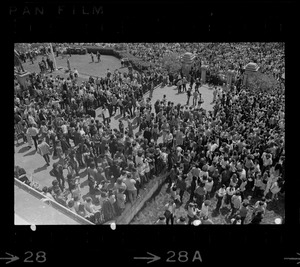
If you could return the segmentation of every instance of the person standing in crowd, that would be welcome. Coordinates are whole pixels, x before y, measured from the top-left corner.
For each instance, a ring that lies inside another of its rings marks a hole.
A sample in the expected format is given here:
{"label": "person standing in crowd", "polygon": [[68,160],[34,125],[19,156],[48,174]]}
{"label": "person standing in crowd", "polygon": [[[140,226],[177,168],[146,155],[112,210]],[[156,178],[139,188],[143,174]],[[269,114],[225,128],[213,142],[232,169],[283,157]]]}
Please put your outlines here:
{"label": "person standing in crowd", "polygon": [[180,203],[183,203],[183,197],[186,190],[186,184],[185,177],[186,179],[186,174],[184,175],[181,176],[183,177],[179,177],[177,182],[177,186],[179,190]]}
{"label": "person standing in crowd", "polygon": [[165,206],[165,214],[164,214],[166,218],[166,224],[168,225],[171,220],[171,225],[175,224],[174,223],[174,217],[176,206],[176,205],[173,199],[170,199],[168,203]]}
{"label": "person standing in crowd", "polygon": [[71,151],[69,155],[68,168],[69,166],[69,173],[71,173],[73,175],[79,176],[79,163],[76,158],[75,156],[75,152],[73,151]]}
{"label": "person standing in crowd", "polygon": [[79,205],[82,203],[79,197],[77,196],[76,195],[73,199],[74,203],[74,207],[73,205],[75,212],[76,210],[76,214],[79,210]]}
{"label": "person standing in crowd", "polygon": [[187,90],[186,86],[188,82],[185,76],[184,76],[182,80],[182,86],[183,92],[186,92]]}
{"label": "person standing in crowd", "polygon": [[190,202],[188,205],[187,210],[188,223],[189,225],[192,224],[193,220],[194,221],[196,217],[196,208],[194,203]]}
{"label": "person standing in crowd", "polygon": [[92,51],[90,54],[92,62],[94,62],[94,55]]}
{"label": "person standing in crowd", "polygon": [[205,200],[202,204],[202,205],[200,213],[200,217],[208,217],[209,213],[209,208],[210,202],[209,200]]}
{"label": "person standing in crowd", "polygon": [[205,198],[209,200],[212,196],[211,192],[212,194],[213,183],[214,183],[212,178],[210,177],[208,177],[207,181],[205,183],[206,192],[206,196]]}
{"label": "person standing in crowd", "polygon": [[[27,139],[33,138],[32,139],[34,142],[35,148],[37,152],[38,146],[38,138],[39,130],[31,124],[29,124],[28,127],[27,132],[28,136],[29,136],[31,137]],[[31,147],[30,144],[29,147]]]}
{"label": "person standing in crowd", "polygon": [[39,143],[37,149],[37,153],[39,154],[45,159],[47,166],[50,166],[50,158],[49,156],[50,152],[50,148],[48,144],[46,143],[44,139],[41,139],[37,142]]}
{"label": "person standing in crowd", "polygon": [[[53,166],[53,168],[50,172],[50,175],[54,176],[56,179],[61,190],[62,192],[64,189],[65,179],[63,173],[63,167],[62,165],[58,163],[55,163],[51,166]],[[70,186],[69,177],[68,179],[69,191],[73,190],[73,186]],[[74,188],[75,190],[75,187]]]}
{"label": "person standing in crowd", "polygon": [[192,90],[191,86],[188,90],[187,88],[186,94],[187,92],[187,101],[186,105],[190,106],[189,105],[190,99]]}
{"label": "person standing in crowd", "polygon": [[125,192],[125,189],[123,188],[118,188],[116,191],[116,202],[118,207],[118,211],[117,214],[121,215],[121,214],[124,210],[125,208],[126,196],[124,192]]}
{"label": "person standing in crowd", "polygon": [[67,62],[67,67],[70,74],[71,70],[70,61],[68,57]]}
{"label": "person standing in crowd", "polygon": [[193,106],[197,106],[199,94],[198,90],[195,88],[195,90],[193,94]]}
{"label": "person standing in crowd", "polygon": [[30,130],[27,129],[30,129],[26,127],[26,123],[24,128],[25,136],[25,137],[27,141],[28,146],[27,147],[28,149],[32,149],[31,148],[33,144],[32,139],[33,141],[31,134],[30,135]]}
{"label": "person standing in crowd", "polygon": [[220,213],[220,209],[223,205],[224,200],[226,196],[226,186],[223,184],[221,187],[216,193],[217,202],[215,210],[218,212],[216,213]]}
{"label": "person standing in crowd", "polygon": [[242,201],[242,197],[241,199],[240,192],[238,191],[236,192],[235,192],[231,199],[232,205],[232,211],[230,216],[233,217],[237,212],[238,211],[241,209]]}
{"label": "person standing in crowd", "polygon": [[32,65],[34,64],[34,60],[33,62],[34,58],[33,56],[32,53],[29,53],[29,57]]}
{"label": "person standing in crowd", "polygon": [[101,61],[100,56],[101,58],[101,55],[99,51],[97,51],[97,59],[99,63]]}
{"label": "person standing in crowd", "polygon": [[86,217],[87,215],[87,210],[86,212],[84,203],[80,203],[78,207],[78,209],[77,214],[83,217]]}
{"label": "person standing in crowd", "polygon": [[183,83],[181,79],[179,79],[177,83],[178,93],[179,95],[181,93],[182,85]]}
{"label": "person standing in crowd", "polygon": [[[76,181],[74,177],[73,177],[71,173],[67,174],[67,179],[68,189],[73,196],[73,192],[76,188]],[[53,172],[53,176],[57,176],[62,177],[60,176],[62,175],[57,173],[57,169],[56,165],[54,165],[58,163],[55,163],[54,162],[53,167],[54,171]],[[58,178],[57,179],[58,181]]]}
{"label": "person standing in crowd", "polygon": [[128,193],[129,201],[133,204],[137,196],[137,190],[135,186],[136,182],[132,177],[132,174],[128,172],[124,180],[122,181],[125,183],[127,192]]}
{"label": "person standing in crowd", "polygon": [[249,213],[249,203],[245,202],[243,202],[241,206],[239,211],[236,213],[240,216],[241,222],[241,224],[244,224],[245,222],[245,220]]}
{"label": "person standing in crowd", "polygon": [[97,186],[96,182],[97,170],[95,167],[95,163],[93,162],[91,162],[90,166],[87,166],[88,180],[89,189],[89,193],[92,195],[94,195],[96,191],[96,184]]}
{"label": "person standing in crowd", "polygon": [[196,200],[197,206],[201,208],[204,200],[205,198],[206,192],[205,183],[200,181],[199,185],[198,186],[195,191]]}
{"label": "person standing in crowd", "polygon": [[110,114],[108,109],[106,105],[105,105],[102,112],[103,119],[103,123],[106,124],[110,124]]}
{"label": "person standing in crowd", "polygon": [[263,216],[265,215],[267,206],[266,199],[263,197],[262,199],[257,201],[254,206],[252,217],[253,217],[259,213]]}
{"label": "person standing in crowd", "polygon": [[214,85],[213,92],[213,99],[212,104],[216,102],[217,91],[217,87],[215,86]]}

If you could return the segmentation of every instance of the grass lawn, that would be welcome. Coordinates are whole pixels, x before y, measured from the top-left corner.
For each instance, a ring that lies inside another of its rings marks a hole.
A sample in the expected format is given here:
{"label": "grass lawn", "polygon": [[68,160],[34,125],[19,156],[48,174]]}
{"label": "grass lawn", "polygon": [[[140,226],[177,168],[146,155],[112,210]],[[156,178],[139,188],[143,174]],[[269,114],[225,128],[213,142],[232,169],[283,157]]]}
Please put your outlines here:
{"label": "grass lawn", "polygon": [[[101,56],[101,60],[99,63],[95,62],[92,62],[91,58],[89,54],[85,54],[87,55],[72,55],[70,58],[68,56],[61,59],[60,55],[56,60],[57,66],[67,68],[67,58],[69,58],[71,68],[72,70],[76,68],[80,74],[87,75],[102,77],[104,77],[108,68],[112,72],[114,72],[114,70],[121,68],[121,61],[118,59],[112,56]],[[93,60],[96,60],[95,56]]]}
{"label": "grass lawn", "polygon": [[[75,67],[78,71],[80,76],[85,76],[87,77],[92,76],[105,77],[108,68],[113,73],[116,69],[122,72],[127,72],[127,68],[121,68],[121,61],[115,57],[102,55],[99,63],[90,61],[92,60],[89,54],[84,55],[71,55],[70,59],[68,55],[66,55],[62,58],[61,56],[55,58],[56,62],[58,68],[62,67],[64,69],[54,72],[53,75],[58,75],[56,74],[62,75],[67,67],[67,58],[69,58],[72,71]],[[42,59],[42,56],[38,56],[37,59],[32,65],[30,61],[23,63],[24,69],[30,72],[35,72],[39,73],[40,71],[38,64]]]}

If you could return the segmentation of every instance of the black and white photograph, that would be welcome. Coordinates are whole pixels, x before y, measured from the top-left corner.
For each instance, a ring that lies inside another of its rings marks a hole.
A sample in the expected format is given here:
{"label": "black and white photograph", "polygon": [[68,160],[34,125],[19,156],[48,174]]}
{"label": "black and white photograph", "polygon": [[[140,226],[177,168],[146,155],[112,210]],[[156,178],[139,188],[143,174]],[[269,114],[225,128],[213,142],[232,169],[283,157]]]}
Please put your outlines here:
{"label": "black and white photograph", "polygon": [[281,42],[216,42],[120,43],[14,43],[14,125],[15,225],[114,224],[147,225],[258,224],[282,224],[285,220],[285,44]]}

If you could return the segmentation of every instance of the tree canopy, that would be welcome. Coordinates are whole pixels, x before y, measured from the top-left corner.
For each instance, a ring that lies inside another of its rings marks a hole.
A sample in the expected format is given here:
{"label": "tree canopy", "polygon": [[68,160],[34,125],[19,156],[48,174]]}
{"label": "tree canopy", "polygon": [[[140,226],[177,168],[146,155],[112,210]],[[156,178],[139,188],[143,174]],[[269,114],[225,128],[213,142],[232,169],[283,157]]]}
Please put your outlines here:
{"label": "tree canopy", "polygon": [[273,88],[277,86],[278,82],[272,75],[268,75],[260,72],[255,75],[251,76],[248,80],[248,84],[249,88],[256,89],[264,90],[268,90]]}
{"label": "tree canopy", "polygon": [[33,49],[37,48],[37,49],[41,47],[41,46],[48,47],[48,44],[50,43],[15,43],[14,46],[15,49],[21,53],[25,53],[28,52]]}
{"label": "tree canopy", "polygon": [[25,53],[29,51],[31,46],[30,44],[26,43],[16,43],[15,42],[14,47],[17,51],[21,53]]}
{"label": "tree canopy", "polygon": [[182,67],[182,63],[180,61],[180,55],[172,52],[173,53],[169,53],[163,56],[162,60],[163,68],[169,73],[173,74],[178,73],[178,72],[181,68]]}

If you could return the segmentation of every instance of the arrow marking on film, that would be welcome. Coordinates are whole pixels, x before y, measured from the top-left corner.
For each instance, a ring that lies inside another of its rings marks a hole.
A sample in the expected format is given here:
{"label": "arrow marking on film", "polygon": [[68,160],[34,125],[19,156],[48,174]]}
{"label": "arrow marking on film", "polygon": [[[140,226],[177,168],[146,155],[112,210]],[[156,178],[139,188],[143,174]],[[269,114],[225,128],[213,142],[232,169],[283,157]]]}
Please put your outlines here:
{"label": "arrow marking on film", "polygon": [[19,259],[19,257],[13,255],[6,252],[6,254],[10,256],[11,257],[4,258],[0,258],[0,260],[10,260],[5,263],[7,264],[13,262]]}
{"label": "arrow marking on film", "polygon": [[134,257],[134,259],[142,259],[151,260],[146,263],[148,264],[161,259],[160,257],[153,254],[149,252],[146,253],[152,256],[150,257]]}

